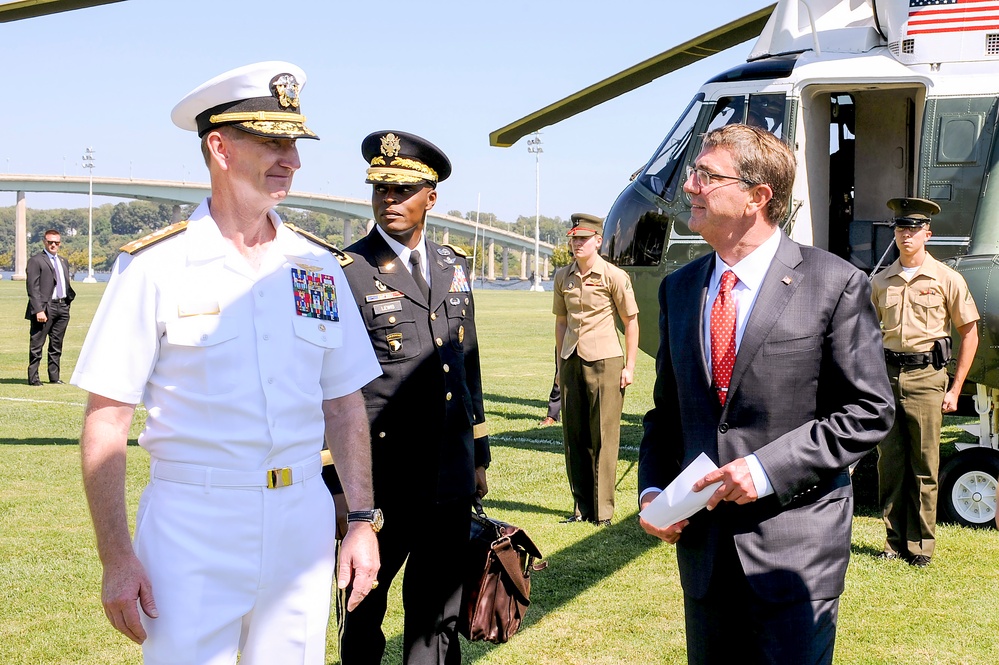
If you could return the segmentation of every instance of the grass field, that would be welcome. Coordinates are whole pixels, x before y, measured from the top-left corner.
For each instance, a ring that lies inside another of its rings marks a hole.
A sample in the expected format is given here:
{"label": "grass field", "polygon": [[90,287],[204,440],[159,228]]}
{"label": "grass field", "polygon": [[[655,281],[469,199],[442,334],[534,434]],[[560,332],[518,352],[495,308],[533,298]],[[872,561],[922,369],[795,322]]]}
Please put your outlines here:
{"label": "grass field", "polygon": [[[537,429],[536,422],[543,417],[552,375],[552,321],[550,293],[481,291],[476,294],[487,412],[493,449],[487,512],[524,527],[547,556],[550,567],[533,578],[533,603],[522,631],[508,645],[465,645],[465,662],[487,664],[550,664],[685,663],[681,596],[673,548],[644,535],[636,521],[636,463],[642,416],[651,403],[653,360],[644,354],[637,363],[636,382],[626,397],[618,482],[617,514],[610,528],[556,524],[572,508],[565,477],[560,428]],[[107,625],[99,601],[101,573],[80,480],[77,442],[85,394],[70,385],[29,388],[24,380],[28,344],[24,284],[0,281],[0,504],[0,664],[138,664],[141,651]],[[836,663],[960,664],[999,663],[999,533],[941,524],[934,564],[922,570],[873,558],[883,543],[883,528],[868,499],[860,501],[854,523],[853,556],[842,601],[836,653]],[[64,378],[68,380],[104,285],[79,284],[63,362]],[[128,498],[133,512],[149,468],[147,454],[134,445],[129,448]],[[386,663],[401,661],[401,620],[396,583],[394,608],[384,626],[390,642]],[[870,497],[875,480],[866,460],[857,479],[859,496]],[[328,662],[338,662],[333,628],[329,631]],[[960,436],[949,418],[944,440]],[[140,430],[141,408],[132,435]]]}

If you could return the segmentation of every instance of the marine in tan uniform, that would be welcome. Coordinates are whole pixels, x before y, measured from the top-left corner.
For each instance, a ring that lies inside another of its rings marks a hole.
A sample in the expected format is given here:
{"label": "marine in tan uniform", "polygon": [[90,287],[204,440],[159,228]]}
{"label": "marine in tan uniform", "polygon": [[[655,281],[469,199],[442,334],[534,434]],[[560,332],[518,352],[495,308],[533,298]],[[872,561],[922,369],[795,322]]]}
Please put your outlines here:
{"label": "marine in tan uniform", "polygon": [[[628,274],[598,256],[602,240],[602,219],[587,214],[572,214],[573,228],[568,232],[570,249],[576,261],[555,273],[553,313],[556,317],[555,333],[562,401],[564,443],[568,478],[575,505],[574,513],[562,521],[566,523],[589,521],[601,525],[608,525],[613,514],[621,415],[625,388],[633,382],[639,334],[638,309]],[[625,352],[621,347],[615,325],[615,314],[622,321],[625,334]]]}
{"label": "marine in tan uniform", "polygon": [[[938,204],[924,199],[898,198],[887,202],[895,214],[894,231],[900,258],[872,280],[872,296],[881,322],[887,367],[896,402],[896,418],[892,430],[879,447],[879,493],[887,536],[882,558],[902,558],[917,567],[927,566],[934,551],[940,438],[943,413],[953,412],[978,346],[978,312],[964,279],[957,272],[935,260],[924,248],[931,235],[930,216],[940,211]],[[943,367],[950,358],[950,333],[952,325],[959,332],[961,343],[952,382]]]}

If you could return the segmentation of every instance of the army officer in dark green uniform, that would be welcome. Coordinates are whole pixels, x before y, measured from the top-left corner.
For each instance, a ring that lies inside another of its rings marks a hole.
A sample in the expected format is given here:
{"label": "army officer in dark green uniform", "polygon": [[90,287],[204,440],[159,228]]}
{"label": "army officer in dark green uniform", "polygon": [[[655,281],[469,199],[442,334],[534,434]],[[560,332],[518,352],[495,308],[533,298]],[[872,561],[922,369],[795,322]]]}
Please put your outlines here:
{"label": "army officer in dark green uniform", "polygon": [[403,587],[405,664],[460,663],[461,655],[456,625],[460,606],[463,568],[453,562],[460,560],[469,539],[472,498],[487,493],[485,470],[490,460],[483,406],[479,357],[467,255],[459,248],[434,243],[424,234],[426,214],[437,201],[436,185],[450,175],[451,163],[442,151],[425,139],[399,131],[380,131],[365,137],[360,150],[368,165],[367,182],[373,186],[372,203],[375,225],[367,236],[345,250],[353,261],[344,269],[384,373],[363,389],[371,430],[375,501],[385,525],[377,534],[382,562],[377,585],[364,603],[350,613],[342,614],[340,650],[343,664],[380,663],[386,642],[381,628],[389,586],[408,557]]}

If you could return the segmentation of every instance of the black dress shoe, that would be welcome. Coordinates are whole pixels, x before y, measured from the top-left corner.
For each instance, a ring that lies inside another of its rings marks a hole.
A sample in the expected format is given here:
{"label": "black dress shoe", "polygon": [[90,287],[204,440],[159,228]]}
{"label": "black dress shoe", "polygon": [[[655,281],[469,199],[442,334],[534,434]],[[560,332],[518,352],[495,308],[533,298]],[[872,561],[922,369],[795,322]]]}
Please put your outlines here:
{"label": "black dress shoe", "polygon": [[915,555],[909,560],[909,564],[914,567],[921,568],[925,568],[929,566],[930,562],[930,557],[925,555]]}
{"label": "black dress shoe", "polygon": [[565,518],[559,521],[560,524],[566,524],[586,522],[590,520],[585,519],[579,515],[570,515]]}
{"label": "black dress shoe", "polygon": [[54,380],[56,381],[51,381],[48,383],[52,384],[65,385],[65,382],[61,380]]}
{"label": "black dress shoe", "polygon": [[43,384],[39,381],[35,382],[28,382],[28,385],[34,387],[41,387]]}
{"label": "black dress shoe", "polygon": [[605,520],[596,520],[592,523],[597,527],[603,527],[610,526],[612,520],[608,519],[603,519]]}

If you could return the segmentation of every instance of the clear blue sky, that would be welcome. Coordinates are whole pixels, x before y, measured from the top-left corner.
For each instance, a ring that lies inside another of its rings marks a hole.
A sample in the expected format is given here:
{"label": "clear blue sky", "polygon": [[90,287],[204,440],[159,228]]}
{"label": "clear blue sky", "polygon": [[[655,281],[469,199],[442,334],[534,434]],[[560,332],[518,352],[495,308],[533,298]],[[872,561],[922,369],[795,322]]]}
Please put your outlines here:
{"label": "clear blue sky", "polygon": [[[225,70],[255,61],[278,59],[296,62],[309,76],[301,98],[308,123],[323,140],[299,142],[303,166],[295,178],[295,190],[368,198],[358,144],[368,132],[395,128],[424,136],[446,150],[454,165],[454,175],[439,188],[438,212],[475,210],[479,194],[482,209],[509,221],[535,212],[535,162],[523,139],[510,149],[489,147],[488,132],[704,32],[769,4],[764,0],[708,0],[702,3],[515,0],[502,2],[296,1],[127,0],[121,3],[0,25],[0,58],[5,66],[5,101],[0,107],[0,169],[14,173],[84,175],[80,158],[87,145],[96,149],[97,175],[207,182],[196,135],[174,127],[168,112],[190,89]],[[644,164],[703,81],[745,59],[751,41],[544,130],[541,163],[541,214],[566,218],[576,211],[605,215],[632,172]],[[28,194],[30,207],[84,207],[84,197]],[[14,193],[0,193],[0,206],[14,205]]]}

